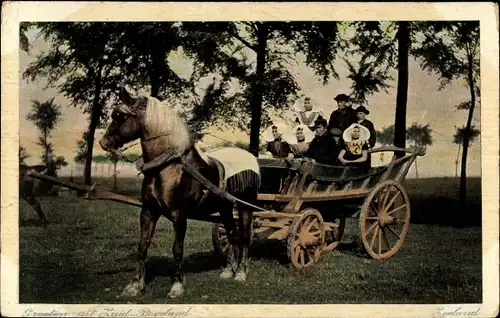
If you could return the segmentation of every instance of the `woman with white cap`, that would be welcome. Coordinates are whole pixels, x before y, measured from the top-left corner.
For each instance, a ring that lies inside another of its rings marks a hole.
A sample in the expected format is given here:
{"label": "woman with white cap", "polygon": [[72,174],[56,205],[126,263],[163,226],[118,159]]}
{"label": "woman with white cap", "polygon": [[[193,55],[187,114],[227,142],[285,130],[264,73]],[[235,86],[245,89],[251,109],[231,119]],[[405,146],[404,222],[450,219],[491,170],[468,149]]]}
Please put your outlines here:
{"label": "woman with white cap", "polygon": [[370,137],[370,133],[367,128],[359,124],[353,124],[344,131],[343,136],[343,145],[342,149],[339,154],[338,158],[340,162],[344,165],[354,166],[358,166],[366,169],[370,169],[370,163],[368,159],[368,150],[369,148],[368,141]]}

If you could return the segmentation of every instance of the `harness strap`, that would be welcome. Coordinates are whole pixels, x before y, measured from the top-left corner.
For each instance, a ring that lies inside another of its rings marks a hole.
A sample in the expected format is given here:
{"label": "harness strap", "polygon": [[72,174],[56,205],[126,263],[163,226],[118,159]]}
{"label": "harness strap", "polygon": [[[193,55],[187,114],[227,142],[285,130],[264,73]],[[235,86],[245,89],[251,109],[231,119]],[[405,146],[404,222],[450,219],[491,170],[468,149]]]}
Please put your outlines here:
{"label": "harness strap", "polygon": [[243,204],[254,208],[261,211],[265,211],[265,209],[251,204],[235,197],[218,187],[216,186],[202,175],[199,171],[194,168],[181,159],[183,164],[183,169],[189,173],[199,182],[209,190],[215,194],[219,196],[232,202],[232,203],[239,202]]}
{"label": "harness strap", "polygon": [[[214,185],[211,181],[206,178],[196,169],[183,160],[183,154],[180,154],[174,151],[169,151],[144,164],[141,169],[142,173],[148,172],[148,171],[162,167],[176,159],[180,159],[182,164],[182,168],[211,192],[220,197],[230,201],[234,204],[235,202],[239,202],[243,204],[254,208],[261,211],[265,211],[265,209],[251,204],[237,198],[225,191],[224,173],[224,169],[221,163],[216,158],[210,158],[214,161],[218,168],[219,174],[219,186]],[[206,198],[207,192],[202,199]]]}

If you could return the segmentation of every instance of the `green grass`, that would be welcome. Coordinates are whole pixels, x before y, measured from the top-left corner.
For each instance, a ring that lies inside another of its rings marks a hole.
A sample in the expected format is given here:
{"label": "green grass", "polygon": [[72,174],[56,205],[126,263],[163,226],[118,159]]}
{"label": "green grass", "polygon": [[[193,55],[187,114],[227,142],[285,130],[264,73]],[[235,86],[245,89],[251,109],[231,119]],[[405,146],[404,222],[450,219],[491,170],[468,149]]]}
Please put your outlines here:
{"label": "green grass", "polygon": [[[277,242],[256,242],[252,245],[250,273],[246,284],[219,280],[220,264],[214,254],[210,236],[211,224],[189,220],[186,238],[184,265],[186,280],[185,295],[174,303],[392,303],[480,303],[482,293],[481,228],[475,225],[481,214],[480,179],[470,179],[470,204],[466,213],[456,213],[455,191],[457,179],[423,179],[408,181],[405,185],[412,200],[412,223],[403,248],[393,258],[383,261],[372,260],[360,252],[358,220],[348,219],[341,249],[321,256],[320,262],[309,273],[297,274],[287,262],[285,246]],[[20,303],[123,303],[128,301],[116,298],[132,277],[135,267],[135,255],[139,234],[139,208],[108,201],[86,201],[63,192],[59,197],[41,197],[40,201],[51,223],[47,229],[38,228],[36,215],[24,201],[20,202]],[[139,303],[165,303],[170,286],[170,276],[173,266],[171,251],[173,240],[170,222],[163,217],[159,222],[151,245],[147,270],[148,285],[145,293],[133,301]],[[140,187],[139,179],[119,179],[119,192],[128,195],[138,196]],[[111,180],[99,180],[97,188],[110,189]],[[455,228],[457,217],[461,226]]]}

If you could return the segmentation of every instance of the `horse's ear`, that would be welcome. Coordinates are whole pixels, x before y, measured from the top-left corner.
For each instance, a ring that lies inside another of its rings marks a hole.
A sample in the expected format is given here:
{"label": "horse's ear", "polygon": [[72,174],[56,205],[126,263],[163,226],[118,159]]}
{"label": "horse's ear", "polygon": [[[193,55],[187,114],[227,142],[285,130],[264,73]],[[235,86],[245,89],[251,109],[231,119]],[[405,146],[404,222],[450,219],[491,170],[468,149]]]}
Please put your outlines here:
{"label": "horse's ear", "polygon": [[130,106],[134,105],[135,103],[135,99],[127,89],[123,87],[120,92],[120,99],[125,105]]}

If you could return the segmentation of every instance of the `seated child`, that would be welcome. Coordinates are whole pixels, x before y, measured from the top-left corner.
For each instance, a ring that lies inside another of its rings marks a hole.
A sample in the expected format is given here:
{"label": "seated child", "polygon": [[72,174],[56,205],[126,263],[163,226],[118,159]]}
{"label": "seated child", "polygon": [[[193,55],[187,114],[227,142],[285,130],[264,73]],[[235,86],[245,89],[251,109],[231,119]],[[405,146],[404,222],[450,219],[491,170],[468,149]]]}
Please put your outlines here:
{"label": "seated child", "polygon": [[338,157],[339,161],[344,165],[358,166],[368,170],[370,167],[368,159],[368,151],[369,147],[368,142],[370,135],[369,130],[365,127],[361,125],[357,124],[353,124],[345,130],[343,134],[343,144],[342,149]]}

